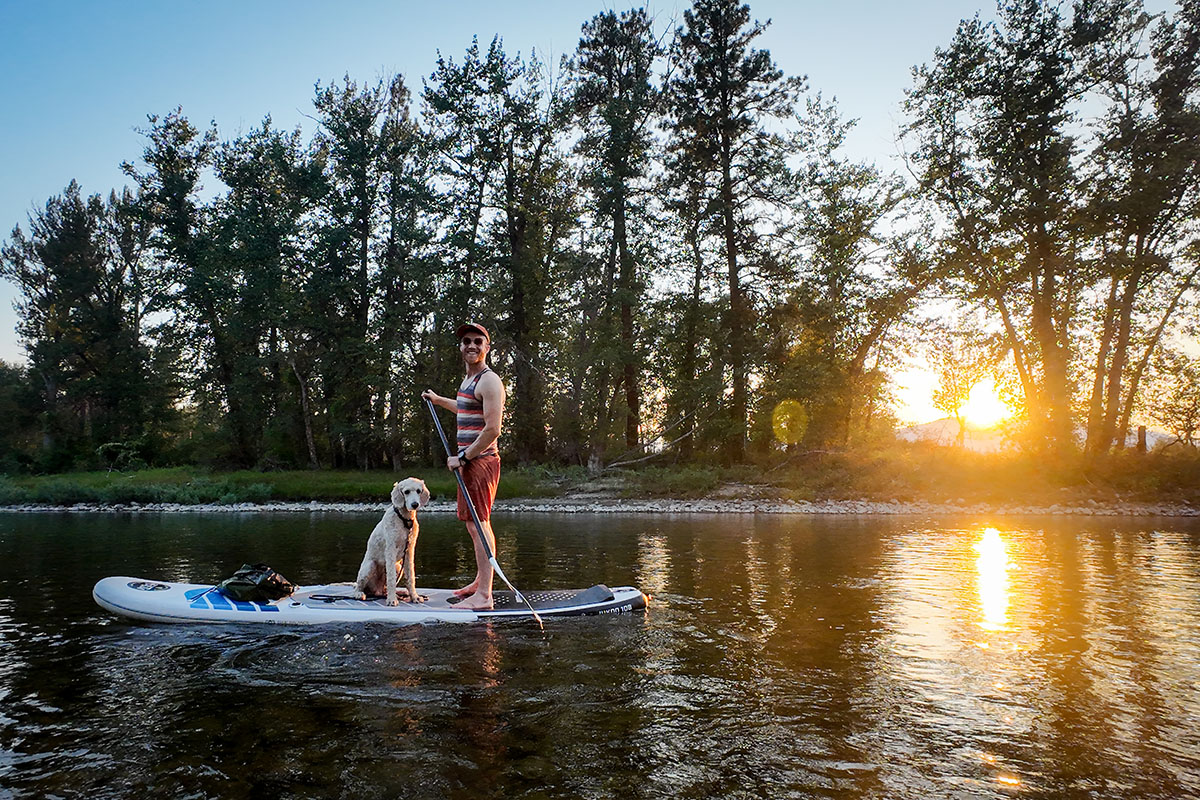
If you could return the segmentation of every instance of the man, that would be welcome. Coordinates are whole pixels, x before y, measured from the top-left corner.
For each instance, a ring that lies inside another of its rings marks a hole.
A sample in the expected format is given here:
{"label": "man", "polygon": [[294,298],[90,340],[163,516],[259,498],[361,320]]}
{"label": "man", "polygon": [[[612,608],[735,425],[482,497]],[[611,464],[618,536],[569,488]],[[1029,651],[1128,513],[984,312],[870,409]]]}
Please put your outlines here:
{"label": "man", "polygon": [[452,471],[459,468],[483,530],[477,530],[461,490],[458,495],[457,515],[465,524],[474,546],[477,570],[474,580],[454,594],[462,599],[457,606],[472,609],[489,609],[493,607],[492,593],[493,573],[480,536],[485,536],[492,553],[496,555],[496,544],[489,520],[499,481],[500,463],[496,442],[500,434],[505,400],[505,391],[502,381],[487,365],[486,358],[490,350],[490,335],[483,325],[470,321],[458,327],[456,333],[466,372],[455,399],[441,397],[428,388],[421,396],[442,408],[457,412],[457,454],[447,458],[447,467]]}

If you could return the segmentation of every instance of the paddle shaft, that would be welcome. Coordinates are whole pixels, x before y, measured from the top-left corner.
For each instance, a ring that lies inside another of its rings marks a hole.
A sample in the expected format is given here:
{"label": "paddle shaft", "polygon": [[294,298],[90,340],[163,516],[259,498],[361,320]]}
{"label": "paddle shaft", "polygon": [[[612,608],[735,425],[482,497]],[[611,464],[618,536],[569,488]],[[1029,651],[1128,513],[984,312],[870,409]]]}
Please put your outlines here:
{"label": "paddle shaft", "polygon": [[[465,501],[472,519],[475,525],[478,537],[489,562],[495,572],[508,587],[512,590],[519,601],[525,603],[541,626],[542,621],[527,599],[506,577],[488,543],[484,528],[480,520],[462,475],[461,466],[453,470],[456,477],[459,489]],[[432,400],[424,398],[448,458],[454,455],[451,449]]]}

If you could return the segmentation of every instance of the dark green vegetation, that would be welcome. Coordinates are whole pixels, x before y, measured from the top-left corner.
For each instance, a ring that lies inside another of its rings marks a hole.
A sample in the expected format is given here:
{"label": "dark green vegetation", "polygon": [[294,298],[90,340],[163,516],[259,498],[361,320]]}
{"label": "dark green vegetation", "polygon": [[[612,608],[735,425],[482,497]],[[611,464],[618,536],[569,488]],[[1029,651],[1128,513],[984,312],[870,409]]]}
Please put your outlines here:
{"label": "dark green vegetation", "polygon": [[[776,67],[749,8],[727,0],[697,0],[674,31],[656,31],[645,10],[601,13],[586,23],[574,57],[554,66],[474,41],[460,57],[441,56],[428,76],[316,84],[311,138],[263,123],[233,140],[191,123],[181,109],[149,116],[144,152],[123,166],[131,185],[104,198],[71,183],[11,234],[0,255],[0,273],[20,287],[20,327],[29,367],[0,366],[0,468],[9,473],[180,466],[260,471],[144,489],[207,498],[293,496],[270,477],[293,469],[377,470],[438,461],[439,449],[417,395],[427,386],[449,394],[462,370],[452,331],[462,319],[478,319],[494,331],[493,362],[511,390],[504,454],[513,464],[590,467],[672,463],[664,484],[753,464],[800,495],[922,493],[929,474],[956,486],[956,473],[928,465],[906,479],[907,451],[889,449],[893,421],[887,373],[906,355],[935,346],[944,384],[939,401],[953,414],[978,376],[997,373],[1025,423],[1017,438],[1029,475],[1057,463],[1068,477],[1102,469],[1136,419],[1153,419],[1192,449],[1200,423],[1200,365],[1176,345],[1196,327],[1200,244],[1200,3],[1186,0],[1172,14],[1147,17],[1140,2],[1002,3],[993,22],[970,20],[913,75],[903,132],[908,175],[891,175],[842,153],[850,125],[827,99]],[[813,479],[794,467],[790,447],[823,454]],[[875,479],[874,458],[899,458]]]}
{"label": "dark green vegetation", "polygon": [[[139,503],[216,504],[282,502],[346,502],[385,503],[397,475],[391,471],[281,471],[265,473],[253,471],[215,472],[191,468],[178,467],[131,472],[103,471],[64,473],[55,475],[0,477],[0,505],[32,504],[67,505],[78,503],[124,504]],[[570,478],[569,471],[553,474],[539,468],[507,470],[498,497],[536,497],[559,493],[558,486]],[[454,477],[443,470],[424,469],[415,471],[436,497],[453,499],[456,489]]]}
{"label": "dark green vegetation", "polygon": [[[586,502],[590,500],[712,498],[809,501],[842,500],[955,502],[1033,505],[1139,502],[1193,503],[1200,494],[1200,457],[1194,449],[1173,448],[1149,454],[1126,452],[1095,458],[1080,454],[1051,461],[1018,454],[984,454],[923,444],[901,444],[864,451],[799,454],[774,468],[683,465],[612,470],[596,478],[580,467],[530,467],[506,469],[500,488],[499,499],[565,497]],[[37,476],[0,477],[0,505],[140,504],[157,503],[385,502],[396,472],[328,470],[210,472],[185,467],[122,473],[105,471]],[[402,470],[423,478],[436,497],[453,499],[456,489],[452,476],[433,467]]]}

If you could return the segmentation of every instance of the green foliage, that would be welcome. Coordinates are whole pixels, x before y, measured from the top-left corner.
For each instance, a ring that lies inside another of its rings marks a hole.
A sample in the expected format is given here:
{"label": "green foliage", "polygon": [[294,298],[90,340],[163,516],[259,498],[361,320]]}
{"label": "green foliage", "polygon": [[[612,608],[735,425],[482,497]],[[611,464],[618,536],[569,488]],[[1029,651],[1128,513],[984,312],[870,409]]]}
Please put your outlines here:
{"label": "green foliage", "polygon": [[14,483],[13,480],[6,475],[0,475],[0,505],[8,506],[24,504],[29,502],[29,494],[28,490]]}
{"label": "green foliage", "polygon": [[[644,356],[648,338],[644,302],[649,275],[657,260],[653,251],[652,209],[643,197],[650,184],[648,174],[653,165],[651,130],[662,92],[654,85],[652,69],[662,54],[646,10],[638,9],[618,14],[612,10],[598,15],[584,25],[578,49],[574,103],[581,135],[574,151],[582,159],[583,229],[593,229],[581,246],[587,250],[567,263],[569,279],[586,288],[565,309],[573,342],[572,392],[562,396],[557,419],[572,440],[561,451],[574,461],[637,447],[643,414]],[[616,397],[609,388],[615,384],[621,387]]]}
{"label": "green foliage", "polygon": [[[128,192],[105,203],[98,195],[85,198],[73,180],[62,194],[51,198],[43,209],[30,215],[28,235],[19,226],[0,251],[0,275],[15,283],[22,295],[18,303],[19,331],[29,356],[28,389],[11,385],[15,375],[6,375],[10,402],[15,392],[41,411],[38,423],[41,447],[35,458],[43,467],[58,468],[76,461],[89,461],[98,443],[136,437],[155,421],[170,417],[171,387],[151,374],[156,349],[142,339],[143,317],[156,307],[140,252],[147,234],[137,220],[139,204]],[[29,426],[28,411],[13,419]],[[27,426],[21,434],[11,433],[27,440],[31,433]]]}
{"label": "green foliage", "polygon": [[[121,504],[218,504],[284,502],[344,502],[385,503],[393,485],[403,474],[379,471],[290,471],[262,472],[249,470],[220,473],[208,473],[185,468],[143,470],[125,473],[110,471],[70,473],[52,476],[11,478],[0,475],[0,505],[38,504],[53,505],[72,505],[78,503]],[[561,491],[563,471],[543,468],[526,470],[505,467],[499,498],[554,496]],[[437,469],[413,469],[411,473],[423,479],[436,498],[454,500],[457,486],[454,476],[443,468]]]}

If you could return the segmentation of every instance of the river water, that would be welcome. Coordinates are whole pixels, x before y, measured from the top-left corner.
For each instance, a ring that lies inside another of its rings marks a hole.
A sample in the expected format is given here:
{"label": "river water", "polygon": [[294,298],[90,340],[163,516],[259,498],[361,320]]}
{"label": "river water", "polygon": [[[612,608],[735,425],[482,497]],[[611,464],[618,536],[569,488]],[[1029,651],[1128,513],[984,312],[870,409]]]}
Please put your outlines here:
{"label": "river water", "polygon": [[[899,517],[497,514],[494,523],[505,573],[521,589],[633,584],[654,596],[647,614],[549,620],[544,633],[528,621],[466,625],[273,627],[151,625],[122,620],[93,605],[90,586],[110,574],[213,583],[247,562],[266,561],[297,584],[352,580],[377,514],[4,514],[0,515],[0,797],[541,798],[1179,798],[1200,795],[1200,521],[1177,519],[1058,518],[930,520]],[[474,572],[466,535],[449,514],[425,514],[417,557],[419,586],[457,586]]]}

